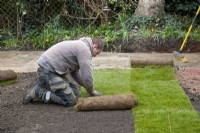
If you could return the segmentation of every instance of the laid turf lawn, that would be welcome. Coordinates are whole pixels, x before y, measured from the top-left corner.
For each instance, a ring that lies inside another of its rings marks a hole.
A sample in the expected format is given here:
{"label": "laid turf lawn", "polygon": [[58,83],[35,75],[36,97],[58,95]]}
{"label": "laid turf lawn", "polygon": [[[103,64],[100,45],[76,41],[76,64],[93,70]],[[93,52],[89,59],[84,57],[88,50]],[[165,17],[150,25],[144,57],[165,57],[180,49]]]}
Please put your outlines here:
{"label": "laid turf lawn", "polygon": [[173,67],[167,66],[162,67],[153,67],[137,68],[133,68],[131,74],[131,85],[132,91],[137,95],[139,99],[139,103],[137,107],[133,108],[133,112],[135,121],[136,132],[142,133],[149,132],[155,133],[156,132],[162,132],[166,133],[170,132],[177,133],[196,133],[200,132],[200,121],[199,117],[197,113],[193,108],[188,98],[182,89],[179,85],[175,77]]}
{"label": "laid turf lawn", "polygon": [[[189,100],[175,78],[174,73],[173,67],[169,66],[148,66],[141,68],[133,68],[130,70],[115,70],[111,69],[105,70],[94,70],[94,78],[95,88],[104,95],[108,95],[122,93],[133,93],[137,95],[139,102],[137,106],[132,109],[133,114],[134,118],[135,129],[136,133],[191,133],[200,133],[200,120],[197,112],[193,108]],[[83,89],[82,96],[87,96],[87,94]]]}

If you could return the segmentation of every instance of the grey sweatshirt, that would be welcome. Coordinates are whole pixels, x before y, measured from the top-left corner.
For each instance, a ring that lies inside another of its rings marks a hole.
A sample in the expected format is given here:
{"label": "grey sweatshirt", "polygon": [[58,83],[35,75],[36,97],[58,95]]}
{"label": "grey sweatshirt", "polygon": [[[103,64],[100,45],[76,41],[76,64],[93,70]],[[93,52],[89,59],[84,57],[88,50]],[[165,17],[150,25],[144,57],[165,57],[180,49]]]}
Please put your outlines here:
{"label": "grey sweatshirt", "polygon": [[77,83],[85,88],[89,94],[92,94],[94,90],[93,83],[92,54],[92,39],[90,38],[81,38],[80,40],[76,40],[64,41],[56,44],[50,48],[42,54],[38,61],[38,65],[50,71],[52,71],[62,75],[63,74],[71,74],[71,75]]}

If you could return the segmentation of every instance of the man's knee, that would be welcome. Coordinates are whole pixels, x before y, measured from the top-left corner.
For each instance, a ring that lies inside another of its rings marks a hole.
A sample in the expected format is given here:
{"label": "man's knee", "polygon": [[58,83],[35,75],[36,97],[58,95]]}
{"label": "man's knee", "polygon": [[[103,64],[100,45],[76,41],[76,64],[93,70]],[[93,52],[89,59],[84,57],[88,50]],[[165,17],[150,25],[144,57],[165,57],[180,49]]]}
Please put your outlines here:
{"label": "man's knee", "polygon": [[77,98],[73,91],[71,87],[69,87],[65,89],[64,92],[66,96],[66,98],[68,102],[69,106],[72,106],[76,104],[77,100]]}

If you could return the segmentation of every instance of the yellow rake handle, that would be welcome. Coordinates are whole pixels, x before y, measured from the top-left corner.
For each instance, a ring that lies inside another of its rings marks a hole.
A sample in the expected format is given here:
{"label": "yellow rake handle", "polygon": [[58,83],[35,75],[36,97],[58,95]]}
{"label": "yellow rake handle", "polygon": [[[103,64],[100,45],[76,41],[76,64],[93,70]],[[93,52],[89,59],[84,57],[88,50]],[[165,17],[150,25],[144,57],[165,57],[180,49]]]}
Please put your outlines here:
{"label": "yellow rake handle", "polygon": [[192,23],[189,28],[184,40],[181,46],[180,50],[181,52],[186,42],[192,28],[192,26],[200,11],[200,5],[196,13],[194,18],[193,19]]}

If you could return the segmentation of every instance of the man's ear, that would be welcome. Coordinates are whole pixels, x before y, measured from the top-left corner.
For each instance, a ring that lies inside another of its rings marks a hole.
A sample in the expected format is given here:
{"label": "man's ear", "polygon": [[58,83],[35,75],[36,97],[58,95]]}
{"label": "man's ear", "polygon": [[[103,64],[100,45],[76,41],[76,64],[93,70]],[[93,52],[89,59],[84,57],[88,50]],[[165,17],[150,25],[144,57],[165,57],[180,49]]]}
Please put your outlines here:
{"label": "man's ear", "polygon": [[93,48],[97,48],[98,50],[98,45],[97,44],[93,44]]}

